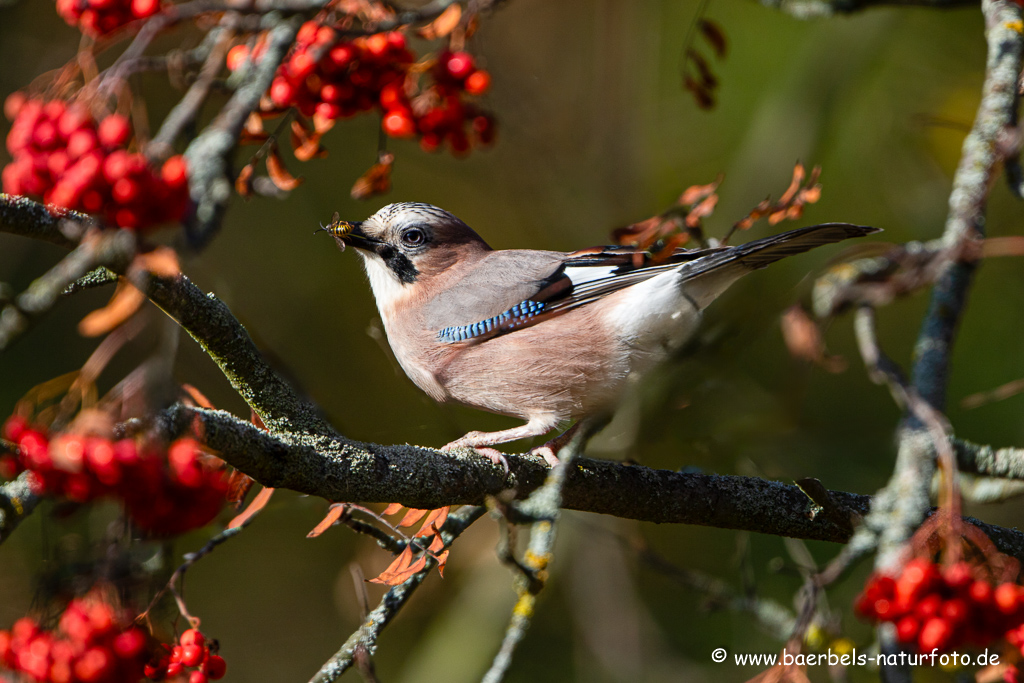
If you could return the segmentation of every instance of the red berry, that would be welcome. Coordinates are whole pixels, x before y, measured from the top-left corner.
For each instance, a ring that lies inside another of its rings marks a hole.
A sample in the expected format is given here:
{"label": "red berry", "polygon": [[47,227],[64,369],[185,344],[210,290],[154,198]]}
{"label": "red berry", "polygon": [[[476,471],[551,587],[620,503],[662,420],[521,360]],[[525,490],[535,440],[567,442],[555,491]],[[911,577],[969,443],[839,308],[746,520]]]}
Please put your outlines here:
{"label": "red berry", "polygon": [[400,82],[393,82],[384,86],[381,90],[379,98],[379,102],[385,110],[389,110],[406,105],[406,98],[403,86]]}
{"label": "red berry", "polygon": [[956,591],[964,589],[970,586],[973,581],[973,573],[969,564],[965,562],[958,562],[943,569],[942,576],[947,586]]}
{"label": "red berry", "polygon": [[127,118],[119,114],[112,114],[101,121],[98,128],[98,133],[99,141],[106,147],[111,148],[122,147],[131,139],[131,129],[130,124]]}
{"label": "red berry", "polygon": [[23,92],[15,91],[6,97],[4,104],[4,115],[8,120],[13,121],[17,118],[18,114],[28,98]]}
{"label": "red berry", "polygon": [[464,84],[464,88],[467,93],[471,95],[482,95],[489,89],[491,82],[490,74],[484,70],[477,70],[470,74],[466,79]]}
{"label": "red berry", "polygon": [[300,28],[296,36],[297,42],[301,45],[309,45],[315,41],[320,25],[314,21],[306,21]]}
{"label": "red berry", "polygon": [[393,50],[397,51],[404,50],[407,45],[407,41],[405,35],[398,31],[393,31],[386,34],[389,47]]}
{"label": "red berry", "polygon": [[462,51],[458,51],[447,55],[443,60],[443,66],[447,75],[456,80],[463,80],[473,72],[474,68],[474,62],[473,58],[469,53]]}
{"label": "red berry", "polygon": [[161,169],[161,178],[167,185],[173,188],[180,188],[187,185],[187,165],[184,156],[180,155],[176,155],[171,157],[165,161]]}
{"label": "red berry", "polygon": [[241,67],[249,57],[249,49],[247,45],[243,44],[239,44],[232,47],[228,52],[226,56],[226,66],[230,71],[234,71]]}
{"label": "red berry", "polygon": [[160,0],[131,0],[131,9],[132,15],[136,18],[145,18],[156,14],[160,9]]}
{"label": "red berry", "polygon": [[304,80],[313,73],[316,67],[316,63],[309,51],[305,50],[301,50],[292,55],[285,68],[286,75],[294,82],[298,83]]}
{"label": "red berry", "polygon": [[994,591],[993,596],[997,609],[1002,613],[1006,615],[1013,614],[1020,605],[1018,587],[1012,583],[1003,583],[996,587]]}
{"label": "red berry", "polygon": [[935,616],[938,614],[942,606],[942,597],[936,594],[930,594],[919,600],[913,607],[913,613],[923,621]]}
{"label": "red berry", "polygon": [[979,580],[975,580],[970,586],[968,590],[968,595],[973,602],[979,605],[986,605],[992,600],[993,594],[993,588],[987,581]]}
{"label": "red berry", "polygon": [[112,648],[119,658],[124,659],[133,659],[139,656],[145,648],[146,644],[146,637],[142,630],[134,627],[133,627],[115,636],[112,642]]}
{"label": "red berry", "polygon": [[919,621],[914,616],[906,616],[896,621],[896,626],[897,636],[900,641],[906,643],[915,641],[919,633],[920,627]]}
{"label": "red berry", "polygon": [[208,679],[207,675],[201,671],[193,671],[190,675],[189,679],[189,683],[207,683]]}
{"label": "red berry", "polygon": [[202,647],[205,643],[205,637],[198,629],[188,629],[181,634],[179,638],[179,643],[183,646],[195,646]]}
{"label": "red berry", "polygon": [[353,61],[356,55],[355,48],[349,43],[343,43],[333,47],[328,54],[328,58],[335,68],[340,69],[346,66]]}
{"label": "red berry", "polygon": [[275,105],[282,108],[290,106],[294,101],[297,89],[296,86],[283,77],[278,76],[273,81],[270,90],[270,98]]}
{"label": "red berry", "polygon": [[195,667],[202,663],[205,653],[205,649],[199,645],[193,644],[182,646],[181,655],[181,662],[187,667]]}
{"label": "red berry", "polygon": [[366,50],[372,58],[379,59],[384,57],[388,50],[389,46],[388,38],[386,34],[375,34],[368,37],[365,42]]}
{"label": "red berry", "polygon": [[112,195],[115,201],[122,204],[127,204],[131,203],[137,199],[141,190],[138,182],[129,178],[122,178],[114,184],[112,191]]}
{"label": "red berry", "polygon": [[112,671],[114,667],[114,661],[109,650],[103,647],[92,647],[76,660],[74,667],[75,676],[83,683],[92,683],[105,679]]}
{"label": "red berry", "polygon": [[942,650],[948,645],[952,635],[953,630],[950,624],[947,620],[940,617],[932,617],[925,622],[920,632],[918,643],[921,652],[930,652],[935,649]]}
{"label": "red berry", "polygon": [[205,662],[204,669],[210,679],[218,680],[226,674],[226,662],[220,655],[210,655]]}
{"label": "red berry", "polygon": [[403,110],[394,110],[387,113],[384,117],[382,123],[382,128],[389,136],[399,138],[406,138],[415,136],[416,131],[416,127],[414,122],[409,113]]}

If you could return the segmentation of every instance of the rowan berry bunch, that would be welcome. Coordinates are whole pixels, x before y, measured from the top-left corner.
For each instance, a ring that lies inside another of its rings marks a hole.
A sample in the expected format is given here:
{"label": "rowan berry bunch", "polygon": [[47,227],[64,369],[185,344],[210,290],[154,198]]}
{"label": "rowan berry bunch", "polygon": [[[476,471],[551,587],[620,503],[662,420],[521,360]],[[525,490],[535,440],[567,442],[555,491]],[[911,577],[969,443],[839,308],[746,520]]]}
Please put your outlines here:
{"label": "rowan berry bunch", "polygon": [[964,644],[984,646],[1003,638],[1024,654],[1024,587],[1012,582],[993,583],[979,576],[977,568],[963,561],[940,567],[929,559],[917,558],[908,562],[896,577],[877,573],[870,578],[856,603],[858,614],[871,621],[894,623],[900,643],[916,644],[920,652],[947,651]]}
{"label": "rowan berry bunch", "polygon": [[188,673],[188,683],[206,683],[210,680],[218,680],[226,674],[226,661],[217,652],[217,642],[208,640],[198,629],[188,629],[181,634],[177,645],[161,645],[164,651],[145,666],[145,675],[156,682],[168,678],[179,678]]}
{"label": "rowan berry bunch", "polygon": [[0,474],[10,477],[28,469],[32,474],[32,486],[37,493],[58,496],[81,504],[105,497],[121,500],[137,526],[153,535],[164,536],[177,535],[206,525],[220,512],[226,501],[228,485],[225,473],[205,456],[194,439],[182,438],[165,447],[130,439],[112,440],[104,437],[71,433],[48,434],[45,429],[29,425],[23,417],[13,416],[4,425],[3,436],[17,446],[16,453],[0,456]]}
{"label": "rowan berry bunch", "polygon": [[[493,117],[465,99],[465,95],[476,96],[484,94],[490,87],[490,74],[476,67],[473,57],[465,51],[444,51],[437,59],[433,69],[426,68],[432,60],[419,61],[409,48],[404,33],[396,31],[351,39],[338,39],[338,31],[333,27],[312,20],[303,25],[297,37],[296,48],[281,66],[268,92],[268,107],[278,110],[294,106],[305,116],[328,122],[376,109],[382,113],[382,128],[388,136],[396,138],[418,138],[424,150],[434,151],[446,143],[454,154],[468,153],[474,139],[480,144],[489,144],[494,141],[495,129]],[[237,71],[250,57],[249,47],[240,44],[229,51],[228,68]],[[258,60],[261,51],[258,45],[251,53]],[[426,76],[427,83],[420,87],[418,75]]]}
{"label": "rowan berry bunch", "polygon": [[114,112],[97,121],[84,103],[33,97],[17,92],[7,98],[4,108],[6,116],[14,122],[5,142],[13,160],[2,171],[2,186],[5,193],[33,196],[59,207],[103,216],[110,223],[129,229],[145,229],[161,223],[180,220],[188,205],[188,180],[185,160],[180,156],[170,157],[159,170],[151,168],[145,156],[137,151],[128,151],[134,134],[126,116]]}
{"label": "rowan berry bunch", "polygon": [[58,13],[69,25],[78,27],[83,33],[92,37],[98,37],[111,33],[135,20],[147,18],[160,11],[160,0],[56,0],[56,8]]}
{"label": "rowan berry bunch", "polygon": [[130,615],[107,604],[95,593],[72,600],[60,615],[56,630],[46,630],[32,617],[24,617],[15,622],[10,631],[0,630],[0,667],[21,673],[39,682],[62,683],[135,683],[143,678],[145,664],[150,656],[150,639],[142,629],[133,625]]}

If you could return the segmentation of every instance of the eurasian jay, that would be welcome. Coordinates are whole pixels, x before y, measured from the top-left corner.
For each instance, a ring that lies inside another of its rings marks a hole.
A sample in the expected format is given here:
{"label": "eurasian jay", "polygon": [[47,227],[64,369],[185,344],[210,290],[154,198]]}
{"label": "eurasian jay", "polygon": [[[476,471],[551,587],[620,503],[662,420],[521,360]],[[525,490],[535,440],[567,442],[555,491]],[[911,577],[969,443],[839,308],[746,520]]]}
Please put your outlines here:
{"label": "eurasian jay", "polygon": [[508,469],[503,455],[488,446],[545,434],[564,421],[578,420],[571,431],[533,451],[555,465],[555,453],[579,425],[595,423],[613,410],[628,381],[648,371],[687,341],[697,331],[703,310],[739,277],[783,258],[830,243],[878,232],[876,228],[839,223],[805,227],[736,246],[676,250],[667,258],[655,262],[648,252],[629,247],[597,247],[569,253],[531,250],[494,250],[459,218],[437,207],[420,203],[394,203],[358,223],[334,222],[326,229],[345,245],[355,246],[363,261],[391,348],[402,368],[416,385],[438,402],[454,402],[527,421],[524,425],[495,432],[470,432],[442,448],[470,447]]}

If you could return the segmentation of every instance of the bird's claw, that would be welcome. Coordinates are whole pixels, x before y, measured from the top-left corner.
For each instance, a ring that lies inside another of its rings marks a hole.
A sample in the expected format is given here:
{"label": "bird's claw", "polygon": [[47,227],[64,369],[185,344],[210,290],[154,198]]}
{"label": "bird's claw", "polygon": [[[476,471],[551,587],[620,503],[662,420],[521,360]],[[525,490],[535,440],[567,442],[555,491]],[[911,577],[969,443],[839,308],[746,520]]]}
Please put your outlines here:
{"label": "bird's claw", "polygon": [[508,462],[505,456],[499,451],[493,448],[487,447],[472,446],[459,442],[462,440],[457,440],[443,446],[440,450],[443,452],[449,452],[457,448],[470,448],[489,460],[494,464],[502,467],[504,473],[507,477],[510,471]]}

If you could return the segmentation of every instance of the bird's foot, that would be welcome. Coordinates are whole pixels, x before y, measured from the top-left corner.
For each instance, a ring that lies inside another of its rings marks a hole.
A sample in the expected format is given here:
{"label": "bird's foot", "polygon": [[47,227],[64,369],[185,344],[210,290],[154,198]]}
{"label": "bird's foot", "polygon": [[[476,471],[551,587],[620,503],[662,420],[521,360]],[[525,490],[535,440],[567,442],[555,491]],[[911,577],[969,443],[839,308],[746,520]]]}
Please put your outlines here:
{"label": "bird's foot", "polygon": [[555,447],[560,446],[554,442],[557,440],[552,440],[539,447],[532,449],[530,453],[535,456],[540,456],[552,467],[557,466],[560,462],[555,452]]}
{"label": "bird's foot", "polygon": [[494,448],[477,446],[473,446],[466,443],[461,438],[443,446],[440,450],[443,452],[449,452],[458,448],[471,448],[494,464],[502,467],[505,475],[509,475],[509,464],[504,454]]}

